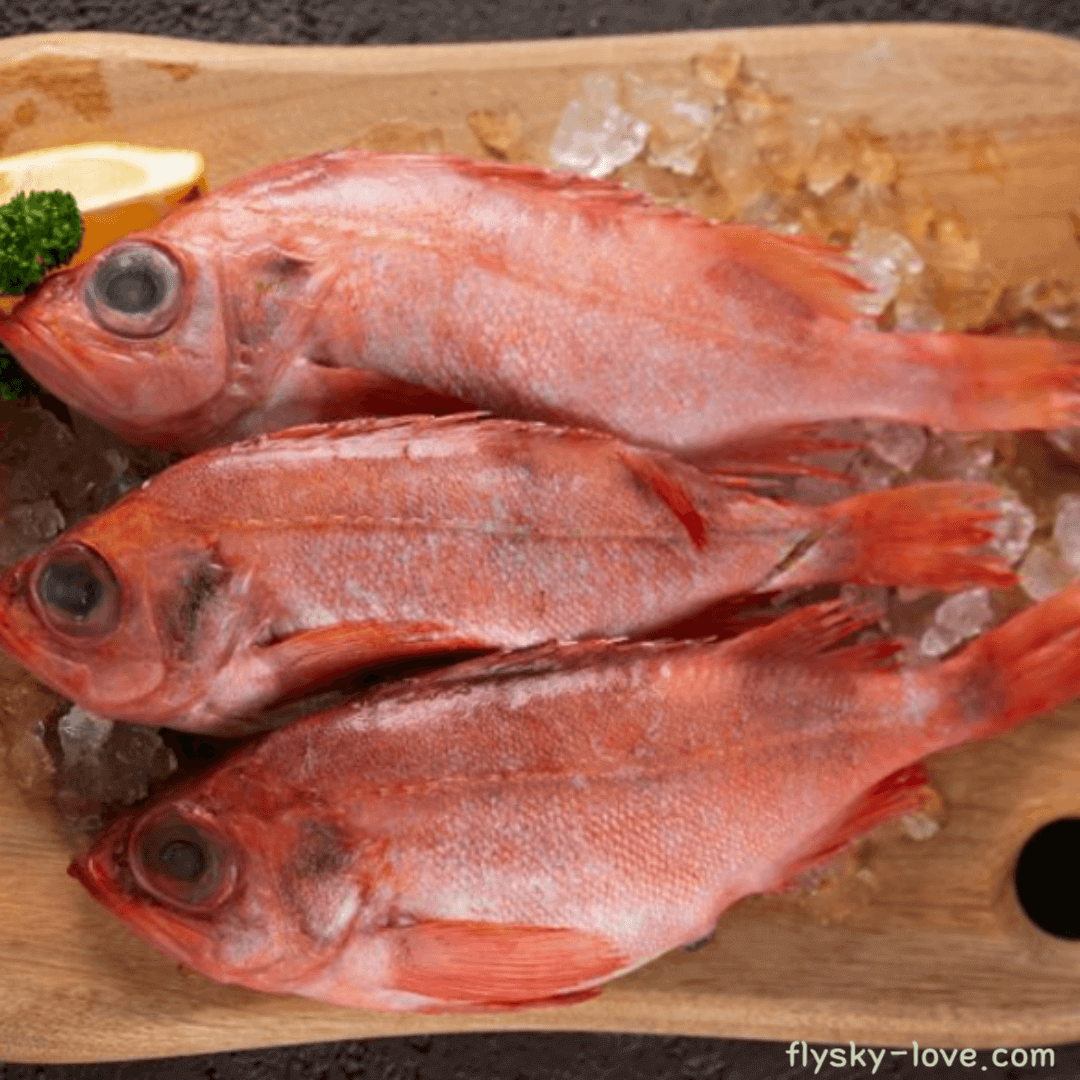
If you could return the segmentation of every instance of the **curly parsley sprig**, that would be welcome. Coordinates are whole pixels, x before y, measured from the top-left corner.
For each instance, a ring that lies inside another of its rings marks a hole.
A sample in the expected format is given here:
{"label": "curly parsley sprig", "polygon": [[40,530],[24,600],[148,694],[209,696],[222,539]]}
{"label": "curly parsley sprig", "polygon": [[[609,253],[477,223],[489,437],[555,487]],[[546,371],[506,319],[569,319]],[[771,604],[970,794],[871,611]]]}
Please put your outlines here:
{"label": "curly parsley sprig", "polygon": [[[21,295],[43,278],[47,271],[70,261],[80,247],[83,236],[82,219],[74,198],[69,192],[56,191],[20,193],[0,208],[0,294]],[[22,369],[10,353],[0,345],[0,399],[14,400],[39,392],[41,388]]]}

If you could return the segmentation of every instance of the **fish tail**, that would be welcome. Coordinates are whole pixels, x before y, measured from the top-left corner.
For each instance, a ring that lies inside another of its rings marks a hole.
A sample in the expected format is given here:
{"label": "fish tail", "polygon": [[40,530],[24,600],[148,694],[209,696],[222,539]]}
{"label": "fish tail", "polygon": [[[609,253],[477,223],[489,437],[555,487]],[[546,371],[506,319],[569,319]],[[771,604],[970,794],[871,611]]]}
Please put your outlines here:
{"label": "fish tail", "polygon": [[979,638],[928,675],[936,684],[942,702],[930,719],[930,726],[941,739],[941,747],[1003,733],[1028,719],[1058,707],[1080,695],[1080,584],[1075,584],[1021,612]]}
{"label": "fish tail", "polygon": [[955,590],[966,585],[1011,586],[1017,580],[1003,559],[979,548],[993,538],[992,526],[998,516],[1003,493],[991,484],[941,481],[861,494],[822,509],[821,523],[793,550],[763,586],[772,589],[840,580],[861,584],[916,585]]}
{"label": "fish tail", "polygon": [[932,406],[935,413],[944,408],[946,415],[928,416],[922,421],[956,430],[992,430],[1053,429],[1080,425],[1080,344],[1035,337],[1000,337],[959,333],[898,335],[908,340],[912,358],[940,369],[946,393]]}

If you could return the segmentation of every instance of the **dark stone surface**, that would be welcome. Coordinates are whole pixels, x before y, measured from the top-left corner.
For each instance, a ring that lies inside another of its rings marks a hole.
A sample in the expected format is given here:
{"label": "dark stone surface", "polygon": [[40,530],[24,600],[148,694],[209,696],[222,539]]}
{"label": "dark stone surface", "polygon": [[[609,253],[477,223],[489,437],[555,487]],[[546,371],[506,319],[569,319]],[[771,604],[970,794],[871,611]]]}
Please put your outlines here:
{"label": "dark stone surface", "polygon": [[[0,1080],[333,1080],[811,1080],[815,1075],[814,1056],[808,1053],[808,1066],[789,1065],[786,1043],[648,1036],[513,1033],[493,1035],[453,1035],[354,1041],[143,1062],[74,1066],[0,1065]],[[952,1066],[912,1066],[910,1045],[902,1058],[872,1047],[880,1065],[875,1069],[866,1048],[861,1047],[863,1066],[833,1064],[829,1044],[814,1048],[823,1064],[815,1076],[845,1080],[955,1080],[979,1076],[985,1080],[1076,1080],[1080,1075],[1080,1044],[1056,1048],[1054,1066],[994,1067],[990,1050],[979,1050],[973,1065],[964,1068],[955,1056]]]}
{"label": "dark stone surface", "polygon": [[227,2],[148,3],[144,0],[6,0],[1,6],[5,34],[61,30],[118,30],[211,40],[269,43],[401,43],[560,37],[593,34],[631,33],[739,26],[840,21],[963,21],[1072,33],[1080,33],[1080,4],[1075,0],[583,0],[360,0],[234,0]]}
{"label": "dark stone surface", "polygon": [[[145,0],[4,0],[0,5],[0,35],[67,30],[101,30],[156,34],[212,41],[272,43],[403,43],[536,38],[837,21],[962,21],[1080,34],[1079,0],[590,0],[429,0],[341,2],[337,0],[233,0],[226,2],[149,3]],[[789,1066],[786,1044],[735,1040],[572,1034],[512,1034],[365,1040],[153,1061],[79,1066],[0,1065],[0,1080],[516,1080],[799,1080],[815,1075],[814,1060]],[[984,1076],[989,1080],[1075,1080],[1080,1077],[1080,1044],[1056,1048],[1054,1066],[996,1068],[985,1050],[970,1070],[955,1059],[952,1066],[912,1067],[910,1052],[897,1058],[887,1054],[876,1069],[864,1052],[862,1067],[823,1061],[817,1076],[932,1080],[960,1076]]]}

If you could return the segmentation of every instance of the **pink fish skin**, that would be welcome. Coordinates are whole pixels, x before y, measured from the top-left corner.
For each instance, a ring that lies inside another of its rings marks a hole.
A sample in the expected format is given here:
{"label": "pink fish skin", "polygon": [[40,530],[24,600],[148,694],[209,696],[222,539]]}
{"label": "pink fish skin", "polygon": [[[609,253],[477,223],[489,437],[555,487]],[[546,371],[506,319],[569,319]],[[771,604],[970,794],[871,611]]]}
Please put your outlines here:
{"label": "pink fish skin", "polygon": [[130,928],[170,957],[217,980],[362,1008],[428,1011],[509,1008],[579,996],[662,953],[707,936],[725,909],[744,895],[777,889],[875,824],[920,805],[927,776],[917,762],[929,752],[999,733],[1080,693],[1080,586],[1073,586],[994,629],[946,662],[923,668],[881,669],[895,646],[887,642],[833,648],[873,618],[832,603],[809,607],[726,642],[555,645],[489,657],[402,684],[257,738],[215,767],[147,807],[116,820],[68,871]]}
{"label": "pink fish skin", "polygon": [[[712,475],[660,452],[637,449],[601,433],[461,415],[455,417],[362,420],[296,429],[185,459],[0,577],[0,645],[41,679],[92,712],[118,719],[231,735],[249,731],[259,712],[286,697],[363,668],[418,655],[522,647],[546,641],[645,634],[677,622],[732,594],[838,580],[959,587],[965,584],[1011,585],[1015,578],[1001,558],[982,552],[1001,492],[990,484],[938,483],[861,495],[822,509],[755,496],[732,477]],[[52,594],[74,572],[78,581]]]}
{"label": "pink fish skin", "polygon": [[750,226],[716,224],[614,184],[529,166],[437,155],[379,154],[347,149],[264,167],[175,212],[153,229],[133,234],[80,266],[52,276],[0,323],[0,338],[42,386],[131,442],[187,452],[293,424],[365,414],[454,411],[466,405],[506,416],[602,430],[694,460],[774,428],[854,416],[875,417],[961,430],[1051,428],[1080,424],[1080,345],[1047,339],[876,332],[856,306],[865,286],[850,274],[842,252],[812,238],[775,235]]}

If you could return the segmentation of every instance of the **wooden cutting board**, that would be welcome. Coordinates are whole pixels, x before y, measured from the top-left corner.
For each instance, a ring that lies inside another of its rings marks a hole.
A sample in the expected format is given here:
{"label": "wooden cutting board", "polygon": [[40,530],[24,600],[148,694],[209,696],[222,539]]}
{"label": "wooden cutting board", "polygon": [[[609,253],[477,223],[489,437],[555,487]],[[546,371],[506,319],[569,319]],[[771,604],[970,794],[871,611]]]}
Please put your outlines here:
{"label": "wooden cutting board", "polygon": [[[69,856],[57,823],[46,809],[28,807],[15,785],[0,774],[0,1060],[40,1063],[143,1058],[352,1037],[491,1029],[562,1029],[752,1037],[871,1045],[948,1047],[1043,1046],[1080,1039],[1080,943],[1052,939],[1027,923],[1012,893],[1012,868],[1023,841],[1042,823],[1080,812],[1080,709],[1073,707],[991,742],[936,756],[929,765],[945,803],[946,825],[932,838],[915,842],[895,824],[879,829],[850,856],[836,883],[813,896],[750,897],[723,916],[715,942],[695,953],[675,952],[610,986],[597,1000],[574,1008],[471,1017],[414,1017],[351,1011],[217,985],[170,962],[129,934],[64,873]],[[585,72],[631,69],[647,77],[686,69],[690,57],[727,43],[745,52],[754,73],[822,115],[869,118],[900,152],[904,194],[957,206],[979,235],[985,255],[1009,281],[1040,277],[1080,281],[1080,251],[1068,211],[1080,209],[1080,42],[1029,32],[964,26],[880,24],[777,28],[539,42],[395,47],[291,47],[222,45],[113,34],[55,34],[0,40],[0,152],[7,154],[70,142],[112,140],[198,149],[205,157],[211,187],[265,163],[346,144],[373,125],[393,120],[442,129],[447,151],[482,152],[465,120],[469,111],[515,104],[526,119],[528,139],[544,146]],[[994,139],[1001,160],[993,170],[973,171],[971,145]]]}

